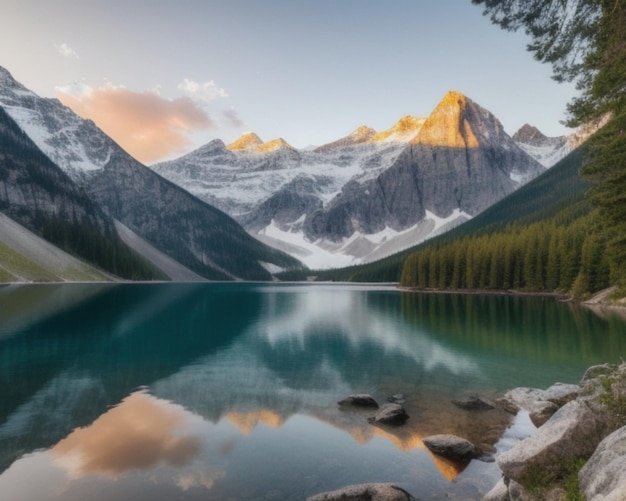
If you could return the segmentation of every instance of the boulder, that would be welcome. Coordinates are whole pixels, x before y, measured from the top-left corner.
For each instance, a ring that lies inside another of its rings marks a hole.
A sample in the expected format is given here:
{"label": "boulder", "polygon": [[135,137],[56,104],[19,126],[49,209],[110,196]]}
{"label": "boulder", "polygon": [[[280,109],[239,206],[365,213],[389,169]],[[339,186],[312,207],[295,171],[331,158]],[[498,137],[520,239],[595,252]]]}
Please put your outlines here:
{"label": "boulder", "polygon": [[349,396],[338,402],[338,405],[342,406],[353,405],[351,406],[370,408],[379,408],[379,405],[373,397],[368,394],[355,394]]}
{"label": "boulder", "polygon": [[307,498],[307,501],[361,501],[365,500],[374,501],[417,501],[414,497],[403,489],[392,484],[378,483],[363,484],[348,486],[338,490],[321,493]]}
{"label": "boulder", "polygon": [[585,372],[580,382],[581,387],[585,383],[592,380],[599,378],[601,376],[607,376],[612,374],[616,372],[619,366],[612,364],[604,363],[606,364],[596,365],[588,368]]}
{"label": "boulder", "polygon": [[538,401],[532,406],[532,410],[529,412],[529,416],[532,422],[537,428],[541,426],[551,418],[556,412],[560,408],[555,404],[548,401]]}
{"label": "boulder", "polygon": [[577,398],[583,389],[579,385],[556,383],[545,390],[530,388],[516,388],[507,392],[502,400],[506,403],[504,406],[507,411],[507,404],[510,409],[520,408],[527,410],[532,421],[535,426],[540,427],[561,407],[568,402]]}
{"label": "boulder", "polygon": [[580,472],[578,478],[581,491],[588,501],[618,501],[626,499],[626,427],[622,427],[609,435],[599,444],[596,450]]}
{"label": "boulder", "polygon": [[553,403],[560,407],[577,398],[582,389],[579,385],[571,384],[556,383],[543,391],[542,400],[548,401]]}
{"label": "boulder", "polygon": [[532,481],[532,475],[540,474],[545,482],[558,475],[563,466],[564,462],[579,458],[588,457],[592,454],[600,439],[604,435],[606,426],[585,403],[575,399],[561,408],[540,428],[532,435],[498,457],[497,462],[505,476],[523,484]]}
{"label": "boulder", "polygon": [[474,394],[464,400],[452,400],[453,404],[462,409],[467,410],[474,411],[491,410],[495,408],[493,404],[481,397],[477,394]]}
{"label": "boulder", "polygon": [[454,461],[461,462],[468,462],[477,456],[477,450],[473,443],[465,439],[449,434],[441,434],[427,437],[422,440],[429,450],[435,454]]}
{"label": "boulder", "polygon": [[399,425],[404,424],[409,417],[404,408],[399,404],[390,403],[383,406],[375,415],[368,418],[368,422],[372,424],[378,424]]}
{"label": "boulder", "polygon": [[524,409],[530,412],[536,403],[537,402],[543,400],[543,390],[532,388],[520,387],[507,391],[502,399],[509,402],[518,408]]}
{"label": "boulder", "polygon": [[481,501],[508,501],[510,500],[508,487],[505,482],[503,478],[498,481],[498,482],[488,493],[484,495]]}

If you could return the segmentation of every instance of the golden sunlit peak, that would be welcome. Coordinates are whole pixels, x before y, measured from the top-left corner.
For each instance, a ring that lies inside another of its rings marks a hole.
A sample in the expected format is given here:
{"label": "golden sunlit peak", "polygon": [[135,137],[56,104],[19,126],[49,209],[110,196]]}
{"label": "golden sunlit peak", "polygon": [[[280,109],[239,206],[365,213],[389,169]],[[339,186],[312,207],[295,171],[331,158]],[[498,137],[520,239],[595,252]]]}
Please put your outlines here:
{"label": "golden sunlit peak", "polygon": [[228,145],[227,144],[227,148],[232,151],[239,151],[254,150],[258,147],[264,143],[255,132],[246,132],[236,140]]}
{"label": "golden sunlit peak", "polygon": [[424,123],[421,129],[413,140],[413,144],[459,148],[474,148],[480,145],[465,111],[472,101],[459,92],[452,90],[447,93]]}
{"label": "golden sunlit peak", "polygon": [[263,153],[275,151],[281,149],[289,149],[293,150],[294,148],[282,138],[278,138],[256,146],[255,150]]}
{"label": "golden sunlit peak", "polygon": [[399,140],[402,138],[408,139],[407,136],[416,135],[426,120],[425,118],[418,117],[410,115],[406,115],[396,122],[390,129],[378,133],[371,139],[375,142],[389,140],[396,138]]}
{"label": "golden sunlit peak", "polygon": [[365,142],[371,139],[377,132],[373,129],[365,125],[361,125],[350,134],[350,136],[354,141],[356,143],[360,143]]}

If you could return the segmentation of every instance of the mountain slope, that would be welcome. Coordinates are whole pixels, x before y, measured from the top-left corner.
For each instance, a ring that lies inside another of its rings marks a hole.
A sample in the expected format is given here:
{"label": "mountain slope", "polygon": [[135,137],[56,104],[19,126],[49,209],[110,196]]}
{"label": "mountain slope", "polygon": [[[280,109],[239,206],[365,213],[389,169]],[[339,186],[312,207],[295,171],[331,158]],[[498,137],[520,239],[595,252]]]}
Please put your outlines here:
{"label": "mountain slope", "polygon": [[41,238],[1,213],[0,214],[0,282],[30,282],[99,281],[111,281],[113,277],[70,255]]}
{"label": "mountain slope", "polygon": [[62,249],[121,277],[139,279],[149,279],[161,276],[154,269],[136,255],[119,239],[112,221],[65,173],[41,152],[6,113],[0,107],[0,211]]}
{"label": "mountain slope", "polygon": [[331,270],[314,273],[321,280],[337,280],[399,282],[404,264],[408,256],[418,250],[431,247],[442,246],[447,242],[460,240],[467,237],[480,236],[487,236],[501,232],[511,224],[530,225],[554,218],[570,223],[576,219],[586,217],[593,210],[583,195],[589,188],[589,183],[580,179],[579,173],[584,153],[584,147],[579,147],[551,168],[538,177],[501,200],[467,222],[429,241],[373,263],[336,270]]}
{"label": "mountain slope", "polygon": [[57,100],[41,98],[17,83],[6,70],[0,68],[0,104],[41,149],[58,163],[61,168],[85,189],[90,198],[111,217],[117,220],[158,249],[201,276],[211,279],[235,279],[268,280],[272,278],[271,270],[296,268],[301,266],[298,261],[257,241],[249,235],[230,217],[196,198],[177,186],[165,180],[132,158],[91,122],[77,116]]}

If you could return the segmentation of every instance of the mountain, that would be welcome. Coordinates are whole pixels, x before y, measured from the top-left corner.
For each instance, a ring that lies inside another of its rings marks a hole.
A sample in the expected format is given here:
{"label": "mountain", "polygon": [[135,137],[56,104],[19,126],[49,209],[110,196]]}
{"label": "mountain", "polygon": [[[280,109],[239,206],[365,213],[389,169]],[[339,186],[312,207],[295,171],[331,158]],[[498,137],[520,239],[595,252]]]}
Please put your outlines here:
{"label": "mountain", "polygon": [[[518,232],[521,228],[550,220],[556,221],[560,226],[570,225],[577,220],[587,217],[591,212],[592,208],[584,195],[591,185],[580,178],[579,172],[582,165],[585,148],[583,146],[576,149],[550,169],[468,221],[430,240],[378,261],[337,270],[329,270],[317,273],[317,279],[322,280],[368,282],[400,282],[402,270],[408,256],[423,249],[443,249],[447,243],[475,237],[488,237],[504,233],[509,227]],[[494,243],[486,243],[486,247],[492,247]],[[296,275],[289,279],[298,279]],[[571,242],[567,247],[572,248]]]}
{"label": "mountain", "polygon": [[178,159],[151,166],[155,171],[234,217],[254,236],[297,257],[313,268],[346,265],[374,260],[415,244],[472,217],[543,171],[542,166],[521,150],[507,134],[494,116],[458,92],[449,92],[428,118],[405,116],[388,130],[378,132],[363,125],[345,137],[314,149],[298,151],[282,144],[278,151],[289,151],[270,163],[262,141],[257,135],[248,132],[229,146],[214,142]]}
{"label": "mountain", "polygon": [[[0,107],[0,212],[34,233],[44,238],[61,249],[112,274],[131,279],[163,278],[159,273],[131,251],[118,237],[113,221],[104,213],[72,179],[38,149],[30,139]],[[22,248],[21,255],[26,256],[24,247],[15,244],[26,239],[30,242],[33,238],[21,237],[13,224],[11,232],[2,234],[8,239],[10,234],[14,240],[12,243],[2,238],[3,243],[14,249]],[[72,275],[61,270],[88,268],[86,264],[78,265],[64,259],[58,266],[51,264],[52,268],[60,273],[59,277]],[[86,280],[104,279],[103,273],[75,274]],[[35,280],[31,274],[22,275],[17,271],[15,279]],[[49,274],[40,274],[39,279],[53,280]],[[36,255],[28,255],[37,261]],[[43,250],[44,246],[37,244]]]}
{"label": "mountain", "polygon": [[225,279],[270,280],[274,271],[301,267],[297,260],[254,239],[230,217],[161,177],[131,157],[91,122],[80,118],[57,100],[41,98],[14,80],[7,70],[0,68],[0,105],[47,156],[57,164],[88,196],[107,216],[116,220],[157,249],[204,278]]}
{"label": "mountain", "polygon": [[512,137],[519,147],[542,164],[545,167],[550,168],[586,141],[589,137],[606,123],[609,117],[605,116],[597,122],[588,124],[581,126],[573,132],[567,135],[552,137],[547,137],[537,128],[528,124],[524,124]]}

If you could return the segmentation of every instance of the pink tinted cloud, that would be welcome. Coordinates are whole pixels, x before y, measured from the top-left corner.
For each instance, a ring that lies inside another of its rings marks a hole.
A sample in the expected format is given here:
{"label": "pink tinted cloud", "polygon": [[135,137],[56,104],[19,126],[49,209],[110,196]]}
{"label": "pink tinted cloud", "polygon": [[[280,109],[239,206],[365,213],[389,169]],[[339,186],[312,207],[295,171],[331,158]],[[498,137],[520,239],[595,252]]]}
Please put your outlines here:
{"label": "pink tinted cloud", "polygon": [[191,144],[189,137],[194,131],[209,129],[216,126],[208,114],[197,102],[188,97],[180,97],[170,100],[162,97],[155,91],[135,92],[122,87],[109,84],[96,88],[82,86],[78,94],[66,88],[57,88],[57,95],[61,102],[81,116],[92,120],[130,154],[142,162],[149,163],[172,154],[184,152]]}

